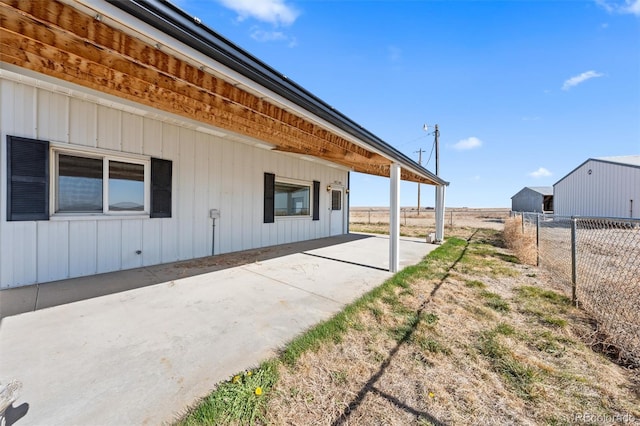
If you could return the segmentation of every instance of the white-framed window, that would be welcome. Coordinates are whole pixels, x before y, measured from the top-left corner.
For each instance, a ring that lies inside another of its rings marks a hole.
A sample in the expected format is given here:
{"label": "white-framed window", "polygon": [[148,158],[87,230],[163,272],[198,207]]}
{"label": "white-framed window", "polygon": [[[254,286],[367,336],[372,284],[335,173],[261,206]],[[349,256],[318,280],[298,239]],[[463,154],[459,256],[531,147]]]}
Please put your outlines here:
{"label": "white-framed window", "polygon": [[51,153],[52,164],[51,195],[51,211],[56,215],[148,215],[150,210],[150,178],[151,174],[150,159],[142,156],[117,154],[100,150],[76,149],[54,146]]}
{"label": "white-framed window", "polygon": [[332,190],[332,205],[331,210],[335,211],[338,210],[342,210],[342,191],[340,190]]}
{"label": "white-framed window", "polygon": [[275,207],[274,212],[276,217],[292,216],[299,217],[307,217],[311,216],[311,183],[301,182],[288,179],[276,178],[274,188],[274,201]]}

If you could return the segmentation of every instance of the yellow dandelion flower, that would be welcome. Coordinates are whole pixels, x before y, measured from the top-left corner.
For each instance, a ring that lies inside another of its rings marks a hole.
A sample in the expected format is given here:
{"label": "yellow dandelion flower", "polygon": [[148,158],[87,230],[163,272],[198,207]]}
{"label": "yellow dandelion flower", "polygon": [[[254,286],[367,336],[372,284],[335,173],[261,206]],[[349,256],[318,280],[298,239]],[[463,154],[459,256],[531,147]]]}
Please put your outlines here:
{"label": "yellow dandelion flower", "polygon": [[240,381],[240,377],[239,375],[235,375],[232,380],[232,384],[233,382],[234,384],[239,382]]}
{"label": "yellow dandelion flower", "polygon": [[434,398],[435,396],[436,395],[432,392],[429,392],[428,394],[429,398]]}
{"label": "yellow dandelion flower", "polygon": [[247,371],[246,375],[249,376],[253,375],[252,374],[252,371]]}
{"label": "yellow dandelion flower", "polygon": [[260,396],[262,393],[262,389],[261,387],[257,387],[255,390],[255,395]]}

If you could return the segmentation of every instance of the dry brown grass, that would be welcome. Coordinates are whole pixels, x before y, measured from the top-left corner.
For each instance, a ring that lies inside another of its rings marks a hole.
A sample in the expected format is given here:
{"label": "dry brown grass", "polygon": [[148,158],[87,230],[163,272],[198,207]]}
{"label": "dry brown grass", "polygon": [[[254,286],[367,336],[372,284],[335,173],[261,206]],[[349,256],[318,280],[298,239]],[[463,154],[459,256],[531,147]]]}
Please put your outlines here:
{"label": "dry brown grass", "polygon": [[[370,224],[360,223],[351,223],[349,227],[350,232],[359,232],[377,234],[389,234],[389,225],[386,223],[374,223]],[[427,228],[416,225],[404,225],[400,224],[400,235],[409,237],[426,238],[429,233],[435,232],[435,228]],[[473,233],[476,228],[466,227],[452,227],[445,226],[445,237],[455,237],[466,238]]]}
{"label": "dry brown grass", "polygon": [[524,226],[524,234],[522,231],[522,217],[512,217],[505,220],[504,231],[504,239],[507,247],[512,250],[517,257],[524,263],[531,265],[537,265],[537,260],[536,233],[535,228],[528,226]]}
{"label": "dry brown grass", "polygon": [[[377,234],[389,234],[389,225],[382,223],[374,223],[370,224],[360,223],[351,223],[349,227],[350,232],[359,232]],[[416,237],[425,239],[428,233],[434,232],[434,230],[418,226],[408,225],[400,225],[400,232],[401,236]]]}
{"label": "dry brown grass", "polygon": [[[488,230],[466,233],[470,240],[456,262],[433,261],[429,274],[417,277],[406,287],[397,287],[359,312],[340,342],[323,344],[318,351],[305,352],[293,367],[280,364],[279,380],[271,394],[267,414],[268,423],[281,425],[366,425],[449,424],[454,425],[483,424],[567,424],[571,423],[614,424],[626,419],[640,421],[640,396],[632,373],[612,363],[583,344],[574,330],[589,323],[582,312],[572,307],[562,295],[551,290],[552,278],[535,268],[515,263],[510,251],[500,248],[501,236]],[[588,415],[601,417],[602,421],[581,421]]]}
{"label": "dry brown grass", "polygon": [[[480,208],[476,209],[462,208],[447,208],[444,217],[445,225],[449,227],[466,227],[487,228],[501,230],[505,219],[509,217],[510,209],[501,208],[488,209]],[[349,217],[350,223],[369,224],[389,224],[389,209],[380,207],[351,207],[349,211]],[[427,210],[422,210],[419,215],[415,208],[410,208],[402,207],[400,214],[400,220],[402,225],[416,226],[429,229],[435,229],[435,212],[433,209]]]}

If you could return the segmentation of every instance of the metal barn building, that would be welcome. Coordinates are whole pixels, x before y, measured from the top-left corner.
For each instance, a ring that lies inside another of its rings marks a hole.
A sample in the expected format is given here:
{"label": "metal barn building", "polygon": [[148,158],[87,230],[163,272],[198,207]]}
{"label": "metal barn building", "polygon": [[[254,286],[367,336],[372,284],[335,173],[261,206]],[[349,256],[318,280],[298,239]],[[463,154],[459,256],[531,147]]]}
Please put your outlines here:
{"label": "metal barn building", "polygon": [[512,204],[511,211],[524,212],[538,212],[540,213],[553,211],[553,187],[525,187],[512,197],[511,196]]}
{"label": "metal barn building", "polygon": [[563,216],[595,216],[629,218],[640,218],[640,155],[593,158],[587,160],[554,184],[554,194],[555,214]]}
{"label": "metal barn building", "polygon": [[312,239],[348,233],[349,172],[353,171],[389,177],[392,221],[389,254],[391,272],[398,270],[399,222],[399,183],[401,179],[436,186],[440,239],[443,231],[445,182],[303,88],[168,2],[84,0],[0,2],[0,288],[9,288]]}

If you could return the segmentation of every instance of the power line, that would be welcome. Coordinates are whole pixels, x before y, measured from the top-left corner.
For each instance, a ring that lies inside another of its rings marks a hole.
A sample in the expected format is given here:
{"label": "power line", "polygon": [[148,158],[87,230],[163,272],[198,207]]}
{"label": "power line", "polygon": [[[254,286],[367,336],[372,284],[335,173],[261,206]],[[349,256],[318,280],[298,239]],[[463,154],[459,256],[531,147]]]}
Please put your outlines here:
{"label": "power line", "polygon": [[396,145],[396,148],[412,143],[421,139],[425,138],[430,135],[428,134],[427,134],[405,142],[400,144]]}
{"label": "power line", "polygon": [[428,159],[426,163],[425,162],[425,167],[426,169],[426,165],[427,167],[431,159],[434,152],[435,146],[435,139],[432,145],[432,148]]}

